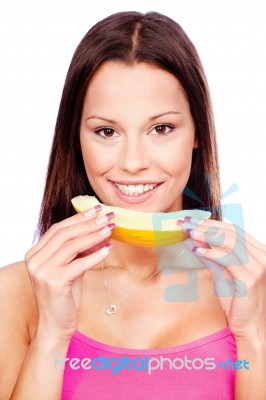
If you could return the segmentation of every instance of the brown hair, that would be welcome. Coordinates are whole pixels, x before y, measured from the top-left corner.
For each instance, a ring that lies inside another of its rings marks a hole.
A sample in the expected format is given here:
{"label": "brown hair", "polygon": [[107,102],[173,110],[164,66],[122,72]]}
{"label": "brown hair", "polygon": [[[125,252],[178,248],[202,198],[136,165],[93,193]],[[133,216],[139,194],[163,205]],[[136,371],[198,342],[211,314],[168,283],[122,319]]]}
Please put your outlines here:
{"label": "brown hair", "polygon": [[143,62],[155,65],[173,74],[184,88],[190,105],[190,110],[195,124],[199,147],[193,150],[192,167],[188,183],[184,192],[183,209],[203,208],[211,211],[214,219],[220,219],[221,215],[220,198],[220,189],[215,131],[210,97],[206,78],[196,49],[180,25],[168,17],[156,12],[149,12],[145,14],[138,12],[121,12],[110,16],[99,22],[91,28],[82,40],[74,53],[66,78],[58,114],[48,168],[38,227],[38,232],[40,236],[53,224],[74,214],[70,199],[75,196],[85,194],[96,196],[87,178],[79,145],[79,132],[81,115],[84,98],[88,84],[92,76],[101,65],[107,61],[114,60],[130,65]]}

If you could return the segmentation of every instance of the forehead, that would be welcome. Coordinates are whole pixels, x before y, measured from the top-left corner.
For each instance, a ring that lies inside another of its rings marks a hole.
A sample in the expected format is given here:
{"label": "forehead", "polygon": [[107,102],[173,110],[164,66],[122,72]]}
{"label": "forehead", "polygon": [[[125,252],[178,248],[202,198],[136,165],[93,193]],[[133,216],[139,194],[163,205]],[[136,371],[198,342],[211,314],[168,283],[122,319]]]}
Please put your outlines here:
{"label": "forehead", "polygon": [[129,66],[119,62],[112,61],[104,64],[99,68],[93,76],[88,86],[85,98],[84,105],[86,109],[95,109],[112,108],[113,111],[116,107],[122,108],[127,107],[151,109],[158,108],[159,113],[163,108],[184,107],[188,106],[186,95],[183,88],[175,76],[168,72],[156,66],[145,63],[140,63]]}

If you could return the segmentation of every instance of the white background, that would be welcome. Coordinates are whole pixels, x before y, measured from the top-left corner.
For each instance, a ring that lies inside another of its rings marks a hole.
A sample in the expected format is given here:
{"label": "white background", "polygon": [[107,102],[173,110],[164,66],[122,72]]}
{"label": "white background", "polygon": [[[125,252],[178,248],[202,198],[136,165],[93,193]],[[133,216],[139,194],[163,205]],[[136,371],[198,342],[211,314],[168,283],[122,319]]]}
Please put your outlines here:
{"label": "white background", "polygon": [[166,14],[181,24],[199,51],[208,79],[212,95],[216,120],[223,191],[236,182],[240,190],[224,199],[226,203],[239,202],[242,207],[246,230],[259,240],[265,243],[265,184],[266,84],[266,11],[263,0],[222,1],[218,0],[182,0],[86,1],[81,0],[65,1],[39,1],[1,0],[0,9],[0,171],[0,266],[22,259],[31,245],[38,217],[50,147],[61,93],[66,73],[73,53],[79,42],[92,25],[110,14],[123,10],[156,11]]}

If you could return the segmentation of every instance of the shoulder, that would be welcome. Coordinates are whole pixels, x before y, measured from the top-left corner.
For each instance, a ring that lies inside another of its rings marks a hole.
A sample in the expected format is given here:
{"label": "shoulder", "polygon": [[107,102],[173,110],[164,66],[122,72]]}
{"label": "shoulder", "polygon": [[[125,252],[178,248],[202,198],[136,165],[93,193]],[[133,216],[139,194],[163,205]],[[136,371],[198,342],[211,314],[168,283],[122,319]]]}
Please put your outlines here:
{"label": "shoulder", "polygon": [[[0,268],[0,284],[4,285],[3,284],[3,282],[8,283],[8,281],[11,285],[13,287],[15,283],[18,283],[19,279],[26,279],[28,274],[27,271],[26,265],[24,261],[19,261]],[[10,280],[11,278],[13,278],[11,283]]]}
{"label": "shoulder", "polygon": [[32,333],[31,331],[35,323],[37,316],[37,312],[35,300],[30,279],[25,262],[24,261],[20,261],[0,268],[0,303],[1,315],[4,315],[7,320],[12,319],[13,321],[12,326],[19,324],[21,328],[28,331],[30,338]]}
{"label": "shoulder", "polygon": [[21,293],[25,293],[25,291],[29,290],[31,285],[25,262],[23,261],[19,261],[12,264],[0,268],[0,285],[2,290],[10,295],[15,291],[19,291]]}
{"label": "shoulder", "polygon": [[21,261],[10,265],[0,268],[0,312],[1,318],[0,341],[0,387],[2,388],[1,399],[9,399],[13,389],[29,347],[32,337],[34,333],[37,319],[35,300],[25,262]]}

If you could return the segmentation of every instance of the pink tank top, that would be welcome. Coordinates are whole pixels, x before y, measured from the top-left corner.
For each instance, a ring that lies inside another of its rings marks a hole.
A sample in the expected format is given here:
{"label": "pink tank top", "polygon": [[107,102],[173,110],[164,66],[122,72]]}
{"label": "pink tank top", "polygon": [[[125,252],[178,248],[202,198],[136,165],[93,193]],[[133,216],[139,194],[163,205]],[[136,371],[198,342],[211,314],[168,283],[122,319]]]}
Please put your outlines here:
{"label": "pink tank top", "polygon": [[[76,331],[70,342],[65,364],[62,395],[62,400],[154,400],[174,400],[178,399],[187,400],[233,400],[234,394],[235,369],[233,364],[236,360],[236,346],[234,338],[229,328],[225,327],[221,330],[202,338],[179,346],[157,349],[125,349],[101,343],[84,335],[80,332]],[[56,367],[62,366],[64,356],[57,355]]]}

